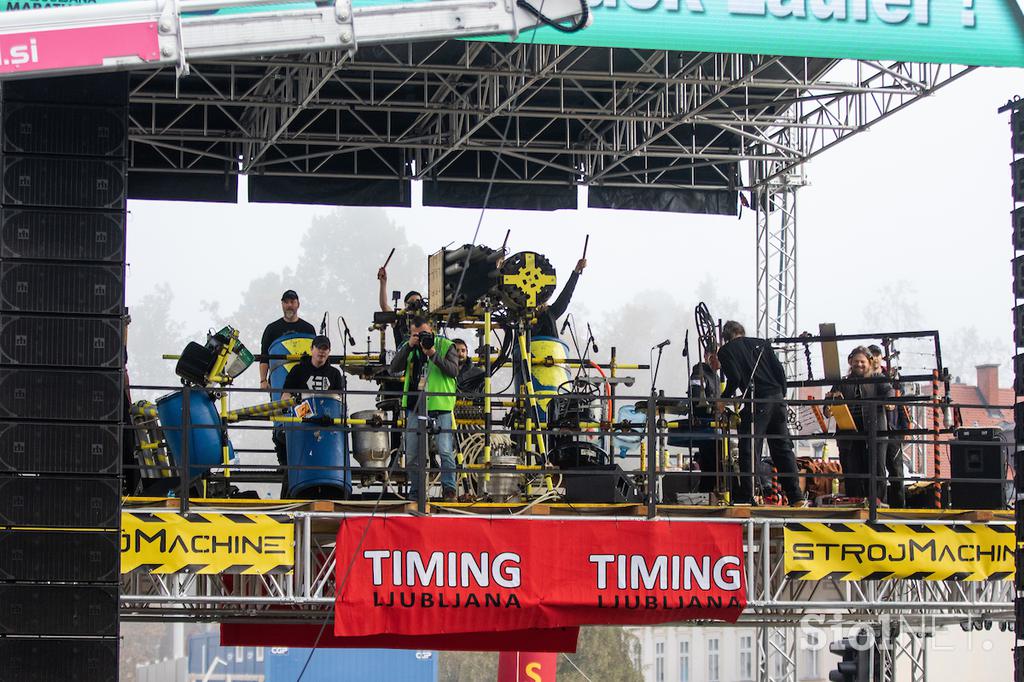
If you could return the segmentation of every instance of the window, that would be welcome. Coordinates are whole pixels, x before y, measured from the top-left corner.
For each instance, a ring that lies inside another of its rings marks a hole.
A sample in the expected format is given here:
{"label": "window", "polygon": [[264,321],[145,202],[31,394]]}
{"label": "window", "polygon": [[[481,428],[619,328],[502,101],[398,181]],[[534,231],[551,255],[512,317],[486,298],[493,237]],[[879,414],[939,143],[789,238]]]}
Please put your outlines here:
{"label": "window", "polygon": [[263,647],[257,647],[255,651],[255,659],[258,663],[264,661],[264,657],[265,655]]}
{"label": "window", "polygon": [[707,642],[707,654],[708,682],[720,682],[720,671],[719,642],[718,638],[709,638]]}
{"label": "window", "polygon": [[690,682],[690,645],[689,641],[680,641],[679,646],[679,682]]}
{"label": "window", "polygon": [[665,682],[665,646],[664,642],[660,641],[655,643],[655,678],[656,682]]}
{"label": "window", "polygon": [[739,638],[739,675],[741,681],[753,681],[753,640],[751,635],[744,635]]}
{"label": "window", "polygon": [[815,632],[809,632],[806,636],[807,648],[803,651],[804,655],[803,666],[801,672],[801,677],[807,679],[818,679],[821,675],[819,668],[819,650],[821,646],[820,635]]}

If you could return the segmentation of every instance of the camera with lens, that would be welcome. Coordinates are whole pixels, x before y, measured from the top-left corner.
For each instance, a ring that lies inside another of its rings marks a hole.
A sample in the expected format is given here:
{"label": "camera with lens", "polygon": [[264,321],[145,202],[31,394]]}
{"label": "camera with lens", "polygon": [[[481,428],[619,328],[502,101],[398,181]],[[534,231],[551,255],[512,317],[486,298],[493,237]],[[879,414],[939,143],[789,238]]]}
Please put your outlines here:
{"label": "camera with lens", "polygon": [[435,339],[434,333],[430,331],[420,331],[417,335],[419,339],[419,342],[422,348],[427,349],[433,348]]}
{"label": "camera with lens", "polygon": [[406,309],[407,313],[415,313],[427,310],[427,302],[421,298],[410,301],[406,303]]}

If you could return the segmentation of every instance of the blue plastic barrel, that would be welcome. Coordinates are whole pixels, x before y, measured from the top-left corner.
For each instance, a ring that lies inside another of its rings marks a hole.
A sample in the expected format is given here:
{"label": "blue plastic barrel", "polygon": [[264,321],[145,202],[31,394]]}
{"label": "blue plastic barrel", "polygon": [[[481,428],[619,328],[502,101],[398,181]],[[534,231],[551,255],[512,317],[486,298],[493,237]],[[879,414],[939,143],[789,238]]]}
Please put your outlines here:
{"label": "blue plastic barrel", "polygon": [[[223,466],[223,436],[222,423],[215,402],[207,392],[201,389],[190,390],[189,406],[189,425],[202,428],[189,428],[189,480],[203,476],[210,468]],[[183,452],[184,436],[183,423],[184,391],[177,391],[159,398],[156,402],[159,419],[173,462],[177,466],[183,463]],[[229,458],[233,458],[235,452],[228,440]]]}
{"label": "blue plastic barrel", "polygon": [[[349,494],[351,487],[351,475],[348,459],[347,430],[339,426],[322,426],[311,423],[288,423],[284,428],[286,439],[287,461],[289,467],[329,467],[313,469],[288,469],[289,497],[310,496],[318,498],[330,499]],[[327,417],[338,419],[344,416],[340,399],[326,396],[317,396],[306,399],[314,405],[315,417]]]}
{"label": "blue plastic barrel", "polygon": [[623,405],[618,408],[618,419],[620,423],[628,421],[633,425],[629,431],[618,432],[612,437],[613,453],[623,457],[639,451],[639,445],[645,438],[647,419],[646,412],[636,409],[635,405]]}
{"label": "blue plastic barrel", "polygon": [[[270,355],[285,355],[310,354],[313,335],[306,333],[289,333],[280,337],[271,344],[268,350]],[[280,400],[281,389],[289,372],[299,361],[268,360],[269,368],[269,381],[272,392],[272,400]]]}

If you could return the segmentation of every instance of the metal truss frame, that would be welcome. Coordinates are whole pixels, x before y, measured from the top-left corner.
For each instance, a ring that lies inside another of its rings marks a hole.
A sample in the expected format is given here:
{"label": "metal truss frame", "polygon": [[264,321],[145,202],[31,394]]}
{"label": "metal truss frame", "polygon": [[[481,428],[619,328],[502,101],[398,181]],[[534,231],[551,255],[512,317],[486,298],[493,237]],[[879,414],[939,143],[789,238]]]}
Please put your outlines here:
{"label": "metal truss frame", "polygon": [[[671,52],[464,41],[368,48],[348,59],[339,51],[292,56],[196,62],[189,77],[179,82],[171,68],[134,76],[129,136],[134,149],[151,149],[137,170],[368,178],[358,167],[374,168],[369,177],[477,181],[489,179],[497,162],[496,182],[686,189],[760,189],[830,147],[970,71],[970,67],[863,61],[850,62],[714,53]],[[738,161],[752,164],[746,183],[735,172]],[[333,162],[344,158],[343,171]]]}
{"label": "metal truss frame", "polygon": [[[908,580],[864,581],[821,580],[817,581],[792,580],[784,572],[782,529],[785,519],[720,520],[744,525],[748,606],[739,625],[792,628],[808,623],[807,618],[839,618],[851,622],[878,622],[881,613],[885,618],[923,618],[936,627],[984,618],[997,623],[1013,619],[1013,581],[971,582]],[[269,514],[290,519],[295,524],[295,569],[292,573],[263,575],[205,575],[190,573],[159,575],[136,572],[123,577],[121,601],[123,618],[145,620],[160,619],[217,620],[227,618],[256,618],[286,621],[330,616],[334,605],[336,572],[335,535],[341,519],[351,515],[337,513],[291,512]],[[765,643],[765,648],[795,655],[792,642],[781,646],[776,640]],[[674,523],[701,519],[667,518]]]}

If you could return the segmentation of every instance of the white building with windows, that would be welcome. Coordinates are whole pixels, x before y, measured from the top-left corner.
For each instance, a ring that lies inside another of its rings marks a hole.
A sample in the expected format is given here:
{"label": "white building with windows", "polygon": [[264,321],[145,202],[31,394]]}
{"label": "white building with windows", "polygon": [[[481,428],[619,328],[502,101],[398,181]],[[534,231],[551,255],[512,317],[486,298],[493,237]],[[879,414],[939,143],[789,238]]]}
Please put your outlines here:
{"label": "white building with windows", "polygon": [[[639,659],[646,682],[757,682],[756,664],[757,660],[755,630],[751,628],[691,626],[637,628],[632,630],[639,643]],[[823,667],[824,657],[835,658],[826,652],[807,649],[800,652],[802,657],[799,664],[801,682],[822,682],[827,679],[827,672]]]}
{"label": "white building with windows", "polygon": [[[646,682],[758,682],[756,629],[750,628],[694,625],[633,628],[629,629],[637,638],[638,649],[635,653]],[[991,630],[964,632],[958,626],[939,629],[928,641],[926,658],[928,678],[942,682],[1012,682],[1013,633]],[[835,669],[840,658],[828,651],[828,644],[842,637],[842,633],[822,636],[828,629],[816,632],[807,631],[798,639],[797,682],[826,682],[830,671]],[[768,671],[772,679],[785,680],[781,657],[773,657],[773,669]],[[911,682],[910,668],[904,663],[897,667],[896,682]]]}

